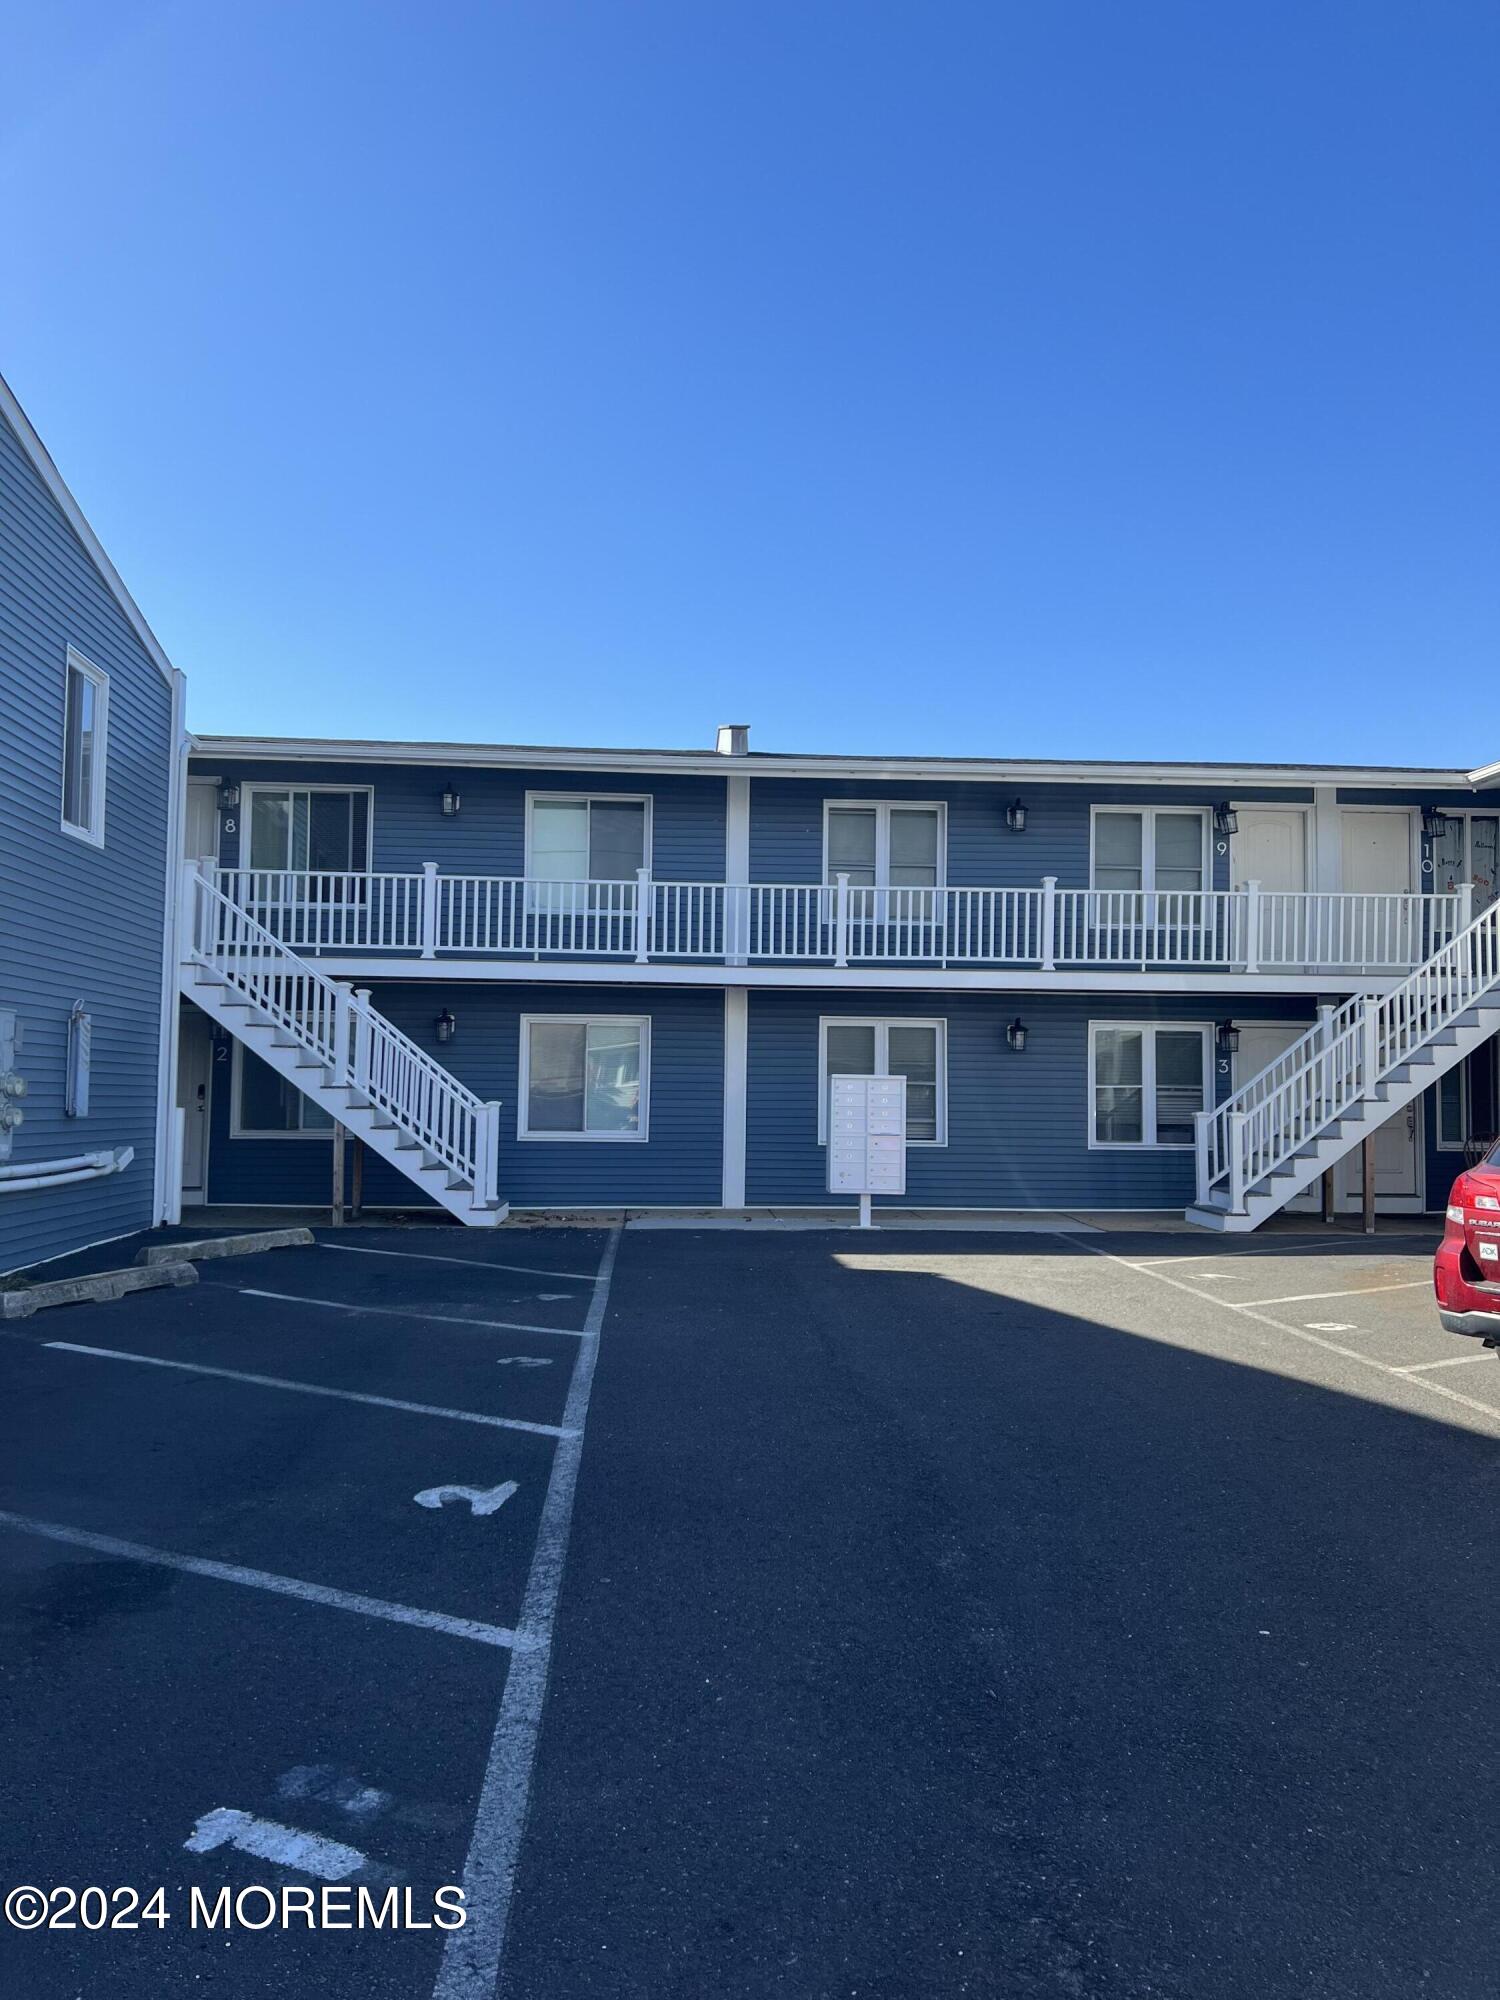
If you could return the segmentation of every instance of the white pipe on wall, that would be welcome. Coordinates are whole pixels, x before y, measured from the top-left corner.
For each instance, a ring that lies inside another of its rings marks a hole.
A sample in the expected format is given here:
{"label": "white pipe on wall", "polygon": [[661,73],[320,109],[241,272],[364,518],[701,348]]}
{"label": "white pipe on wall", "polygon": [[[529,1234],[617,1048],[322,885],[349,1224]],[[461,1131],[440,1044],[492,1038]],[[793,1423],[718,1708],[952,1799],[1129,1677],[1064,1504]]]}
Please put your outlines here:
{"label": "white pipe on wall", "polygon": [[87,1180],[105,1177],[124,1170],[133,1161],[134,1147],[125,1147],[45,1162],[24,1162],[0,1166],[0,1194],[68,1185]]}

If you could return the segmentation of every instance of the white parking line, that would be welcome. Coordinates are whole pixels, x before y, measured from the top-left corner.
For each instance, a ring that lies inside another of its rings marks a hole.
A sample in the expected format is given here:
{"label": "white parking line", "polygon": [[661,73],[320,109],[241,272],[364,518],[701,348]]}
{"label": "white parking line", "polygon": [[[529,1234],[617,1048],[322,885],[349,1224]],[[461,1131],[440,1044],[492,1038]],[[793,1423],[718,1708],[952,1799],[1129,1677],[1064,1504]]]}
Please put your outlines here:
{"label": "white parking line", "polygon": [[537,1267],[428,1253],[397,1252],[361,1246],[320,1242],[317,1247],[349,1254],[355,1254],[457,1265],[471,1270],[511,1272],[586,1283],[593,1283],[593,1275],[558,1270],[548,1267]]}
{"label": "white parking line", "polygon": [[555,1438],[565,1435],[559,1426],[412,1402],[371,1394],[117,1350],[56,1341],[43,1344],[49,1350],[136,1363],[284,1391],[337,1399],[407,1413],[509,1429]]}
{"label": "white parking line", "polygon": [[424,1628],[498,1647],[514,1647],[519,1644],[515,1631],[480,1621],[468,1620],[241,1566],[178,1554],[107,1536],[0,1510],[0,1527],[121,1558],[284,1595],[386,1621]]}
{"label": "white parking line", "polygon": [[472,1328],[558,1335],[583,1339],[585,1330],[432,1313],[416,1308],[392,1308],[348,1303],[237,1286],[240,1295],[358,1314],[414,1318],[425,1322],[456,1325]]}
{"label": "white parking line", "polygon": [[[1327,1254],[1323,1247],[1328,1244],[1351,1245],[1358,1242],[1361,1246],[1357,1254],[1378,1255],[1380,1250],[1368,1239],[1354,1238],[1348,1231],[1326,1235],[1285,1238],[1242,1249],[1169,1255],[1117,1260],[1141,1269],[1154,1265],[1209,1261],[1225,1261],[1260,1256],[1288,1256],[1310,1251],[1315,1255]],[[1435,1242],[1436,1238],[1414,1232],[1379,1238],[1378,1243],[1407,1242]]]}
{"label": "white parking line", "polygon": [[1245,1306],[1267,1306],[1373,1294],[1426,1287],[1430,1287],[1431,1279],[1425,1278],[1383,1285],[1295,1295],[1287,1295],[1274,1298],[1243,1302],[1224,1301]]}
{"label": "white parking line", "polygon": [[1431,1370],[1469,1364],[1490,1359],[1490,1350],[1483,1350],[1474,1353],[1464,1354],[1418,1364],[1408,1364],[1398,1367],[1395,1372],[1403,1374],[1413,1374]]}
{"label": "white parking line", "polygon": [[239,1809],[220,1807],[201,1816],[183,1847],[189,1852],[208,1853],[226,1844],[251,1856],[330,1881],[341,1880],[367,1867],[367,1856],[350,1846],[274,1822],[257,1818]]}
{"label": "white parking line", "polygon": [[1500,1424],[1500,1409],[1423,1377],[1410,1378],[1396,1367],[1309,1331],[1275,1319],[1254,1305],[1223,1299],[1158,1269],[1144,1270],[1080,1237],[1080,1247],[1122,1268],[1133,1269],[1203,1303],[1257,1321],[1293,1338],[1335,1354],[1348,1361],[1400,1381],[1404,1381],[1477,1412],[1493,1425]]}
{"label": "white parking line", "polygon": [[551,1641],[565,1559],[593,1375],[620,1235],[618,1225],[611,1233],[597,1274],[564,1414],[570,1433],[556,1449],[517,1633],[517,1649],[507,1677],[463,1875],[467,1920],[462,1929],[448,1932],[433,2000],[493,2000],[499,1980],[520,1844],[525,1825],[550,1660]]}

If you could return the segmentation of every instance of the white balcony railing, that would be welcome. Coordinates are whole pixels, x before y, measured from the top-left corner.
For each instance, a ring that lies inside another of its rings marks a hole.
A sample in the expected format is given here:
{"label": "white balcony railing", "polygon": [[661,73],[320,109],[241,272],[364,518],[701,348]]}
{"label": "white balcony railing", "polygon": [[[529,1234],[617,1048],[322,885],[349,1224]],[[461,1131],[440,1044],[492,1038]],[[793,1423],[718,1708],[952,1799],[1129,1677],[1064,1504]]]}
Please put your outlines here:
{"label": "white balcony railing", "polygon": [[441,873],[430,863],[417,873],[346,873],[220,870],[219,890],[291,949],[304,952],[517,959],[582,958],[638,962],[756,963],[1058,969],[1405,974],[1460,932],[1469,920],[1469,890],[1448,894],[1263,892],[1253,883],[1237,890],[1149,892],[1060,888],[1049,878],[1035,888],[871,888],[848,883],[732,885],[652,880],[570,881]]}

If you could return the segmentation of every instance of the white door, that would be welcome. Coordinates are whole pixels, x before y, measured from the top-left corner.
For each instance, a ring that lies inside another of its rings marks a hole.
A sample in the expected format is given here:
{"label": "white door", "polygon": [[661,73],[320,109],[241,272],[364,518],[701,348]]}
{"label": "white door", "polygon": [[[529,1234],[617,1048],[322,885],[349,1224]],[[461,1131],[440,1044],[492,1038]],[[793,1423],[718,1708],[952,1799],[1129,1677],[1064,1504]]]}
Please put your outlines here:
{"label": "white door", "polygon": [[177,1091],[177,1105],[184,1113],[182,1176],[182,1197],[185,1204],[204,1204],[207,1198],[206,1185],[212,1057],[212,1025],[207,1016],[195,1007],[183,1009],[180,1025]]}
{"label": "white door", "polygon": [[1357,893],[1410,892],[1413,885],[1413,821],[1408,811],[1354,810],[1341,814],[1343,890]]}
{"label": "white door", "polygon": [[[1306,1024],[1241,1024],[1239,1046],[1233,1060],[1233,1085],[1237,1089],[1260,1072],[1306,1032]],[[1321,1198],[1318,1183],[1294,1197],[1286,1206],[1288,1212],[1318,1210]]]}
{"label": "white door", "polygon": [[1408,895],[1414,887],[1414,819],[1407,811],[1347,810],[1341,814],[1342,886],[1346,892],[1369,899],[1363,903],[1344,903],[1341,961],[1384,970],[1410,970],[1420,959],[1420,930],[1409,903],[1396,900],[1396,894]]}
{"label": "white door", "polygon": [[1307,885],[1307,814],[1296,808],[1240,808],[1236,809],[1238,829],[1233,837],[1231,876],[1236,887],[1254,879],[1264,891],[1303,892]]}
{"label": "white door", "polygon": [[190,780],[188,784],[184,839],[184,858],[191,860],[202,860],[216,867],[218,856],[218,787],[214,781]]}
{"label": "white door", "polygon": [[[1419,1141],[1421,1129],[1420,1098],[1378,1127],[1374,1140],[1375,1197],[1377,1209],[1408,1212],[1419,1208]],[[1362,1206],[1363,1176],[1363,1146],[1358,1144],[1339,1165],[1336,1174],[1336,1190],[1341,1208],[1358,1209]]]}

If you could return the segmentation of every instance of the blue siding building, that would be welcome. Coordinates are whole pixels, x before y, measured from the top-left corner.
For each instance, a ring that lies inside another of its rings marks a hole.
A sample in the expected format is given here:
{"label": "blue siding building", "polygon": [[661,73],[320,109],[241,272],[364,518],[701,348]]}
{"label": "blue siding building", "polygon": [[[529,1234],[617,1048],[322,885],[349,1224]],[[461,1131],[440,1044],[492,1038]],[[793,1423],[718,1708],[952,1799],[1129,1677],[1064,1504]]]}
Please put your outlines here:
{"label": "blue siding building", "polygon": [[[392,1035],[453,1079],[484,1142],[492,1198],[477,1219],[478,1156],[416,1156],[463,1220],[493,1219],[509,1210],[826,1208],[829,1078],[840,1071],[906,1076],[908,1208],[1192,1210],[1200,1221],[1243,1228],[1287,1202],[1359,1208],[1368,1164],[1378,1207],[1403,1212],[1440,1204],[1465,1148],[1497,1130],[1493,1026],[1411,1005],[1412,981],[1483,999],[1457,975],[1476,962],[1494,905],[1500,772],[752,754],[744,728],[722,729],[713,751],[201,738],[193,744],[186,816],[208,930],[246,927],[237,950],[265,960],[284,953],[365,1026],[303,1055],[318,1087],[310,1098],[284,1055],[298,1022],[259,1020],[260,1040],[241,1034],[243,980],[231,1010],[220,1007],[235,953],[209,948],[185,959],[180,1103],[202,1106],[189,1199],[272,1206],[329,1198],[333,1130],[359,1034]],[[365,1199],[380,1207],[417,1204],[411,1145],[369,1160]]]}
{"label": "blue siding building", "polygon": [[166,948],[175,895],[179,747],[183,741],[182,686],[12,394],[0,380],[0,673],[6,717],[6,772],[0,787],[0,1272],[29,1266],[153,1223],[165,1212],[170,1131],[169,1050],[176,985]]}

